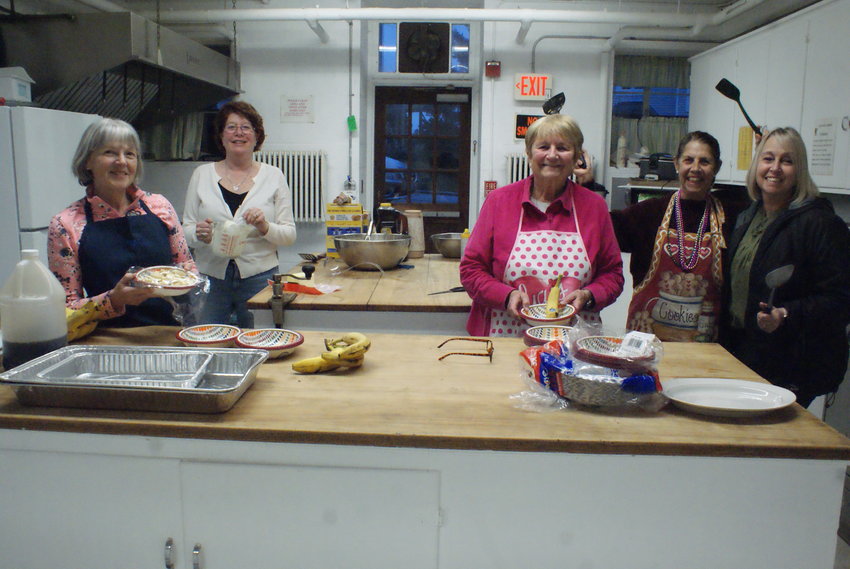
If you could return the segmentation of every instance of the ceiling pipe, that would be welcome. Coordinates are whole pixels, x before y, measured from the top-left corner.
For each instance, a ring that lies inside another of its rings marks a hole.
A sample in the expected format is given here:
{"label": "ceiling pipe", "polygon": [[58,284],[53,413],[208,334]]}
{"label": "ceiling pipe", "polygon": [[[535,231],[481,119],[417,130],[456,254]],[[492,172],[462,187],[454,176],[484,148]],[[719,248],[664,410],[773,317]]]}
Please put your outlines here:
{"label": "ceiling pipe", "polygon": [[125,7],[116,4],[108,0],[75,0],[79,3],[104,12],[129,12],[130,10]]}
{"label": "ceiling pipe", "polygon": [[[324,21],[422,21],[459,22],[520,22],[520,28],[516,40],[520,45],[524,42],[532,23],[628,24],[640,26],[655,26],[659,28],[690,28],[714,16],[668,13],[645,13],[601,11],[506,9],[382,8],[293,8],[283,9],[179,10],[159,14],[161,23],[166,24],[241,22],[250,21],[300,21],[317,23]],[[741,0],[748,3],[754,0]],[[143,16],[151,17],[150,13]]]}

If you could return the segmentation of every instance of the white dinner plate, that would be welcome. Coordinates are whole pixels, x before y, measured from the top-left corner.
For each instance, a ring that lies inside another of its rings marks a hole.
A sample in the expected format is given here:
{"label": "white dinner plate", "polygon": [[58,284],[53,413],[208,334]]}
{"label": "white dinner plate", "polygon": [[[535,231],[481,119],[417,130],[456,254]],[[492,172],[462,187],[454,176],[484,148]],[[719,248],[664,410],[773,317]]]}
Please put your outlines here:
{"label": "white dinner plate", "polygon": [[786,407],[794,403],[796,398],[793,392],[771,384],[734,379],[716,378],[674,378],[662,381],[663,392],[678,407],[701,414],[728,417],[751,416],[762,414]]}

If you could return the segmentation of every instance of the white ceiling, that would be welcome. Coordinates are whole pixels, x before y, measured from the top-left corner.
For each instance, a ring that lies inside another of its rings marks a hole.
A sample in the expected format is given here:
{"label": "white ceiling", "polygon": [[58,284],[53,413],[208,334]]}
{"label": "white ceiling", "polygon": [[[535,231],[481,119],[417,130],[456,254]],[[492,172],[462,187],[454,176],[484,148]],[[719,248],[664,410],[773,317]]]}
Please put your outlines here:
{"label": "white ceiling", "polygon": [[[594,36],[617,36],[620,40],[634,38],[632,45],[658,40],[665,41],[673,40],[686,52],[688,42],[695,46],[692,51],[700,51],[710,44],[723,42],[813,4],[819,0],[657,0],[586,1],[572,0],[515,0],[511,1],[485,0],[362,0],[358,2],[343,0],[334,0],[324,5],[313,0],[235,0],[235,7],[249,21],[262,17],[269,9],[319,9],[324,17],[330,12],[344,13],[346,5],[356,8],[388,8],[399,9],[442,8],[446,9],[467,8],[480,9],[484,19],[489,14],[505,15],[512,10],[516,12],[536,11],[547,16],[539,21],[553,21],[550,16],[556,11],[565,13],[572,33],[581,34],[583,30]],[[221,17],[223,12],[234,8],[234,0],[0,0],[0,13],[7,13],[12,3],[19,14],[81,13],[101,10],[110,11],[126,9],[154,18],[158,7],[162,23],[203,43],[223,43],[227,29]],[[609,18],[605,23],[583,21],[588,16]],[[204,16],[211,11],[219,13],[217,19]]]}

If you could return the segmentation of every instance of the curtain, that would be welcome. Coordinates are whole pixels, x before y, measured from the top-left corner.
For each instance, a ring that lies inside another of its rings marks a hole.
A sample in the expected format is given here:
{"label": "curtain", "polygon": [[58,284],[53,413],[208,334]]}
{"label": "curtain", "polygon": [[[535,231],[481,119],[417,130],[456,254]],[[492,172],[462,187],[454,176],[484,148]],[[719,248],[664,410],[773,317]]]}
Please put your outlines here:
{"label": "curtain", "polygon": [[170,123],[160,123],[144,130],[140,135],[142,139],[146,157],[155,160],[199,160],[201,152],[201,143],[204,124],[204,113],[197,112],[178,116]]}
{"label": "curtain", "polygon": [[618,138],[624,134],[627,142],[627,155],[643,153],[667,153],[675,156],[679,141],[688,133],[688,119],[680,117],[647,117],[640,119],[634,119],[619,117],[612,117],[612,144],[611,153],[612,159],[616,159]]}
{"label": "curtain", "polygon": [[615,57],[614,84],[623,87],[652,87],[685,88],[689,87],[689,64],[686,58],[681,58],[650,56],[631,56],[625,55]]}
{"label": "curtain", "polygon": [[[680,139],[687,134],[688,118],[678,117],[646,116],[640,119],[613,116],[611,123],[611,164],[615,165],[618,141],[621,135],[625,136],[628,155],[644,152],[648,154],[655,153],[675,154]],[[665,88],[688,89],[690,69],[687,59],[651,56],[617,56],[615,60],[614,85],[626,88]],[[647,94],[644,101],[648,101]]]}

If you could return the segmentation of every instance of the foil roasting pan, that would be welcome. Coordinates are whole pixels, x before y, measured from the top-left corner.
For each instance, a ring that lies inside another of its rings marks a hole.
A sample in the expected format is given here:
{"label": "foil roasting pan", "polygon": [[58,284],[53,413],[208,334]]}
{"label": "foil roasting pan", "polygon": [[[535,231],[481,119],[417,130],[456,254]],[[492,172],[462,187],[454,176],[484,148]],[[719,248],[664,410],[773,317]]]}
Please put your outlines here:
{"label": "foil roasting pan", "polygon": [[10,386],[21,404],[40,406],[198,413],[218,413],[229,410],[254,381],[259,365],[269,356],[265,350],[219,348],[194,348],[119,346],[91,346],[79,345],[64,347],[0,374],[0,382]]}

